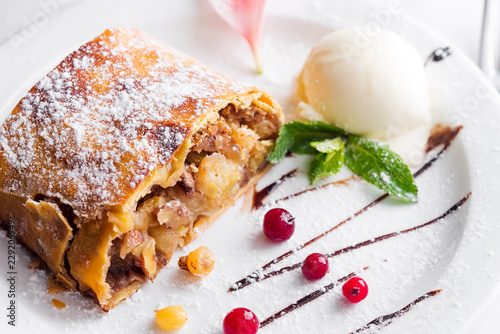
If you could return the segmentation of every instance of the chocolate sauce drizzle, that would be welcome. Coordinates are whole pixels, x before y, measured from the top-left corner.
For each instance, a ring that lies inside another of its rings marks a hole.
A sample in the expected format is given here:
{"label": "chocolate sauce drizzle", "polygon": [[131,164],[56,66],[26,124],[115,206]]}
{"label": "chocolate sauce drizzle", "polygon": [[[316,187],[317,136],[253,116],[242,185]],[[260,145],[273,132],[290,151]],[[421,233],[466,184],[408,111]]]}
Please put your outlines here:
{"label": "chocolate sauce drizzle", "polygon": [[[279,256],[267,263],[259,269],[246,277],[234,283],[228,290],[228,292],[236,291],[245,286],[249,285],[248,282],[252,283],[258,280],[260,276],[259,273],[282,261],[296,252],[308,246],[332,232],[341,226],[365,212],[370,208],[376,205],[389,196],[388,194],[384,194],[376,199],[354,214],[321,234],[301,245]],[[434,142],[432,143],[433,148],[443,145],[442,149],[431,159],[413,174],[414,178],[418,177],[435,163],[451,144],[462,128],[462,126],[458,126],[454,128],[444,127],[449,130],[450,135],[443,135],[440,131],[438,136],[431,135],[428,142]],[[304,191],[287,197],[290,198],[304,193]],[[311,188],[310,191],[318,189],[321,187]],[[443,140],[443,142],[439,143],[438,139]],[[433,131],[432,133],[437,134],[438,132]],[[428,148],[431,145],[428,143]]]}
{"label": "chocolate sauce drizzle", "polygon": [[450,56],[453,52],[450,48],[451,47],[445,47],[441,48],[438,48],[431,53],[428,57],[424,64],[425,67],[430,61],[437,62],[441,61],[446,58]]}
{"label": "chocolate sauce drizzle", "polygon": [[258,191],[254,191],[252,208],[257,209],[263,206],[263,201],[269,196],[271,192],[278,188],[284,181],[295,176],[298,172],[297,168],[283,175],[276,181],[263,188],[262,190]]}
{"label": "chocolate sauce drizzle", "polygon": [[461,130],[463,126],[457,126],[453,128],[449,126],[445,126],[438,124],[432,128],[430,137],[428,139],[425,151],[429,152],[436,148],[444,143],[448,143],[448,146],[456,136]]}
{"label": "chocolate sauce drizzle", "polygon": [[[357,273],[353,272],[329,284],[307,295],[277,312],[271,316],[260,322],[260,328],[264,327],[272,322],[293,311],[303,306],[325,294],[329,291],[333,289],[338,286],[344,282],[357,275]],[[369,269],[369,267],[363,267],[362,271]]]}
{"label": "chocolate sauce drizzle", "polygon": [[299,196],[305,193],[313,191],[331,186],[345,186],[349,185],[351,181],[362,179],[358,175],[354,175],[350,177],[345,179],[332,182],[316,187],[307,189],[285,197],[276,200],[275,202],[283,201],[288,200],[294,197]]}
{"label": "chocolate sauce drizzle", "polygon": [[[325,254],[325,257],[330,258],[376,243],[401,235],[409,233],[433,224],[445,218],[459,208],[470,197],[471,193],[470,192],[457,202],[445,212],[438,217],[431,220],[423,224],[407,229],[387,234],[368,240],[359,243],[355,245],[346,247],[329,254]],[[252,279],[244,279],[235,283],[238,287],[239,290],[254,283],[257,283],[262,281],[297,269],[302,267],[303,261],[292,265],[284,267],[261,276],[253,276]],[[230,289],[229,292],[234,291]]]}
{"label": "chocolate sauce drizzle", "polygon": [[[295,169],[283,175],[276,181],[270,184],[259,191],[254,190],[252,209],[258,209],[264,205],[264,200],[286,180],[295,176],[298,174],[298,169]],[[356,175],[350,177],[342,180],[335,181],[316,187],[307,189],[296,193],[273,201],[274,203],[280,201],[284,201],[311,191],[313,191],[331,186],[345,186],[349,185],[351,181],[362,179]]]}
{"label": "chocolate sauce drizzle", "polygon": [[372,329],[373,326],[377,326],[377,328],[384,327],[392,323],[393,319],[398,318],[402,316],[406,313],[413,307],[419,303],[427,299],[436,295],[443,290],[439,289],[438,290],[434,290],[427,293],[418,298],[403,308],[396,312],[381,316],[373,320],[355,331],[350,333],[351,334],[363,332]]}

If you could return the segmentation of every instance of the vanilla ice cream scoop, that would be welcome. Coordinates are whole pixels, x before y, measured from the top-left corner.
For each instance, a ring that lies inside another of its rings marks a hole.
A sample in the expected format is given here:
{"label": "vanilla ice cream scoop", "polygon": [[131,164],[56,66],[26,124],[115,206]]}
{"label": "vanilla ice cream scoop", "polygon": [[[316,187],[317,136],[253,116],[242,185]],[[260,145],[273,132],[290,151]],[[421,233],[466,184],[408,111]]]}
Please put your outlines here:
{"label": "vanilla ice cream scoop", "polygon": [[[412,136],[404,136],[406,140],[421,144],[429,134],[431,119],[428,85],[424,69],[424,62],[411,44],[393,32],[383,30],[371,37],[364,34],[363,26],[334,31],[322,39],[310,52],[297,83],[297,91],[300,101],[298,111],[302,117],[312,120],[323,120],[339,126],[349,132],[363,136],[387,140],[411,132]],[[404,155],[412,154],[406,151]]]}

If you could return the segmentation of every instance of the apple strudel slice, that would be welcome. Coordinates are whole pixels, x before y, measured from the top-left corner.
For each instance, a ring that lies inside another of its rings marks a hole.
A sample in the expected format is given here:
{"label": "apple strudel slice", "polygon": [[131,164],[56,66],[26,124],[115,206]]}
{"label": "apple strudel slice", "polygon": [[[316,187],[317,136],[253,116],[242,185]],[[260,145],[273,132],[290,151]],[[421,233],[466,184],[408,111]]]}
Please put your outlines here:
{"label": "apple strudel slice", "polygon": [[241,83],[208,68],[191,58],[134,29],[113,28],[84,45],[64,59],[56,68],[38,82],[18,104],[0,129],[0,219],[4,225],[13,222],[20,241],[44,260],[60,283],[93,299],[107,312],[133,293],[146,281],[154,279],[160,269],[168,263],[175,249],[188,243],[195,238],[240,195],[253,185],[268,167],[265,157],[275,142],[283,117],[280,107],[272,97],[257,88]]}

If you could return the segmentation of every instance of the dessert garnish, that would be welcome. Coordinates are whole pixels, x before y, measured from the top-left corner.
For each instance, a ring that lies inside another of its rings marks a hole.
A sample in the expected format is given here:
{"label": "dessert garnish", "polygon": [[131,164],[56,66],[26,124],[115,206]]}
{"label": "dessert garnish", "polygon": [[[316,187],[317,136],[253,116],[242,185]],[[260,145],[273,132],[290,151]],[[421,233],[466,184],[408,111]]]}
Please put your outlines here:
{"label": "dessert garnish", "polygon": [[362,278],[358,277],[353,277],[346,282],[345,282],[342,288],[343,295],[352,303],[358,303],[366,298],[368,294],[368,286]]}
{"label": "dessert garnish", "polygon": [[242,279],[234,283],[228,290],[228,292],[236,291],[253,283],[253,282],[260,281],[261,274],[256,273],[264,271],[268,269],[272,266],[280,262],[299,251],[324,237],[334,231],[341,226],[347,223],[376,205],[381,202],[388,197],[388,194],[384,194],[379,197],[352,215],[346,219],[335,225],[328,230],[320,234],[306,242],[284,253],[270,261],[253,273]]}
{"label": "dessert garnish", "polygon": [[[236,291],[253,283],[285,272],[286,270],[275,271],[272,276],[270,272],[264,276],[261,273],[267,270],[272,266],[282,261],[298,251],[314,243],[365,212],[369,209],[375,206],[387,198],[389,194],[385,194],[380,196],[370,203],[344,220],[338,223],[329,229],[306,242],[284,253],[268,262],[250,275],[235,282],[228,290],[228,292]],[[435,139],[433,133],[429,139],[429,142],[433,142],[432,148],[436,148],[442,146],[441,150],[418,170],[413,175],[414,178],[419,176],[429,169],[443,154],[451,144],[462,128],[462,126],[458,126],[453,128],[449,127],[443,127],[436,135]],[[457,203],[438,219],[442,218],[454,211],[466,200],[470,194]],[[439,145],[437,138],[442,141]],[[443,135],[446,131],[450,135]]]}
{"label": "dessert garnish", "polygon": [[254,334],[258,332],[259,326],[259,321],[257,317],[253,312],[248,309],[244,308],[236,308],[227,314],[223,322],[223,326],[224,334]]}
{"label": "dessert garnish", "polygon": [[445,145],[449,145],[461,130],[463,126],[458,126],[454,127],[446,126],[438,124],[432,128],[430,137],[428,139],[425,149],[426,152],[429,152],[433,150],[444,143]]}
{"label": "dessert garnish", "polygon": [[306,258],[302,264],[302,272],[305,277],[310,280],[318,280],[324,277],[329,271],[329,262],[327,258],[323,254],[319,253],[313,253]]}
{"label": "dessert garnish", "polygon": [[[262,328],[277,319],[314,300],[339,285],[355,278],[343,286],[343,293],[347,298],[353,302],[358,302],[364,299],[369,291],[365,282],[358,277],[359,272],[354,272],[334,282],[305,296],[267,318],[260,323]],[[270,272],[262,274],[268,269],[275,264],[283,260],[292,254],[312,244],[341,226],[387,198],[389,194],[384,194],[357,212],[328,230],[303,244],[285,253],[266,264],[252,274],[234,284],[227,292],[235,291],[250,284],[300,268],[304,268],[305,263],[299,263]],[[423,224],[407,229],[379,236],[339,250],[329,254],[324,254],[325,258],[333,257],[391,238],[411,232],[441,221],[446,217],[460,208],[462,204],[467,201],[471,194],[469,192],[441,215]],[[443,146],[441,150],[437,153],[417,171],[412,176],[417,177],[430,168],[450,145],[453,140],[463,127],[459,126],[454,128],[441,126],[436,128],[429,139],[426,152],[431,151],[439,146]],[[366,330],[371,330],[373,326],[385,326],[389,324],[393,318],[401,316],[418,303],[440,292],[442,290],[436,290],[428,293],[417,299],[402,309],[398,311],[375,319],[363,327],[357,330],[356,333]],[[363,270],[369,269],[366,266]]]}
{"label": "dessert garnish", "polygon": [[[433,150],[442,145],[446,148],[448,147],[456,136],[461,131],[462,126],[451,127],[437,124],[432,129],[425,148],[425,152],[428,153]],[[279,187],[286,180],[295,176],[298,170],[295,169],[290,172],[283,175],[276,181],[258,191],[254,192],[253,208],[256,209],[264,205],[264,201],[269,195],[273,191]],[[311,188],[303,190],[298,192],[273,201],[274,202],[284,201],[309,192],[314,191],[331,186],[348,186],[352,181],[356,181],[360,177],[354,174],[353,176],[342,180],[335,181]],[[414,177],[423,172],[428,166],[426,168],[422,168],[412,176]],[[430,160],[427,164],[433,164]],[[441,151],[438,155],[442,153]]]}
{"label": "dessert garnish", "polygon": [[169,331],[174,331],[179,329],[183,327],[186,323],[188,319],[187,313],[184,307],[178,305],[166,307],[160,310],[155,311],[156,313],[155,319],[158,326],[162,329]]}
{"label": "dessert garnish", "polygon": [[[357,244],[340,249],[323,255],[327,258],[335,257],[355,250],[364,247],[392,238],[418,230],[441,221],[459,208],[462,204],[466,202],[471,195],[470,192],[452,206],[445,212],[439,216],[423,224],[415,226],[414,227],[383,235],[367,240],[361,242]],[[250,275],[246,278],[244,278],[235,283],[227,292],[230,292],[238,290],[250,285],[297,269],[303,267],[304,262],[300,262],[287,266],[259,275]],[[262,271],[270,267],[271,264],[281,262],[283,256],[289,253],[285,253],[280,257],[270,262],[265,266],[261,268]]]}
{"label": "dessert garnish", "polygon": [[219,15],[231,26],[244,36],[251,48],[256,62],[256,70],[258,74],[262,73],[262,65],[260,57],[260,39],[262,32],[263,18],[264,14],[265,0],[256,0],[248,1],[242,0],[210,0]]}
{"label": "dessert garnish", "polygon": [[280,129],[278,138],[267,160],[273,163],[278,163],[284,158],[287,151],[299,154],[312,154],[316,156],[311,165],[309,171],[309,177],[311,185],[321,177],[336,174],[344,163],[356,174],[387,193],[408,202],[417,202],[418,190],[412,175],[408,167],[401,157],[390,149],[388,145],[375,139],[365,138],[348,133],[336,126],[321,121],[309,122],[294,121],[283,125]]}
{"label": "dessert garnish", "polygon": [[[309,303],[323,295],[351,278],[356,276],[357,272],[353,272],[325,286],[305,296],[284,308],[262,321],[260,325],[261,328],[280,318],[293,311]],[[369,270],[369,267],[364,267],[361,271]]]}
{"label": "dessert garnish", "polygon": [[280,186],[284,181],[295,176],[299,170],[296,168],[291,171],[283,175],[276,181],[270,184],[262,189],[258,191],[254,191],[252,207],[253,209],[257,209],[264,205],[263,204],[264,200],[268,197],[270,193]]}
{"label": "dessert garnish", "polygon": [[206,276],[211,273],[214,268],[215,264],[215,259],[211,251],[205,246],[201,246],[187,255],[179,258],[178,264],[181,269],[186,270],[195,275],[200,276]]}
{"label": "dessert garnish", "polygon": [[438,48],[431,53],[427,59],[424,65],[427,65],[430,61],[437,62],[441,61],[450,56],[453,52],[450,47],[441,47],[443,48]]}
{"label": "dessert garnish", "polygon": [[290,199],[304,194],[310,192],[325,188],[331,186],[337,186],[335,187],[344,186],[348,186],[354,181],[361,179],[358,175],[353,175],[349,177],[348,178],[331,182],[327,183],[311,188],[306,189],[286,196],[273,201],[276,202],[285,201]]}
{"label": "dessert garnish", "polygon": [[395,312],[385,315],[378,317],[355,331],[349,334],[360,333],[366,331],[370,331],[370,333],[373,333],[373,330],[381,329],[381,328],[390,324],[394,318],[400,317],[409,311],[413,307],[419,303],[427,299],[436,295],[443,290],[439,289],[438,290],[434,290],[427,293],[416,299],[412,302],[403,308]]}
{"label": "dessert garnish", "polygon": [[266,213],[264,217],[263,228],[264,233],[270,240],[275,241],[284,241],[289,239],[293,234],[295,227],[294,217],[290,213],[284,209],[279,208],[275,208],[270,210]]}

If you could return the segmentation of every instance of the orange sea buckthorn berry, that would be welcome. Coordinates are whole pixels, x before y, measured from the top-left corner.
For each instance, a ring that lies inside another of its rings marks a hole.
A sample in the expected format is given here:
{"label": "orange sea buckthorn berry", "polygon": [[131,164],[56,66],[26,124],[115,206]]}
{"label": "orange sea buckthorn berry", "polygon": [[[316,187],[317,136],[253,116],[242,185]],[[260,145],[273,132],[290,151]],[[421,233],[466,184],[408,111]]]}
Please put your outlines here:
{"label": "orange sea buckthorn berry", "polygon": [[215,264],[215,260],[213,254],[206,246],[201,246],[187,255],[189,256],[181,257],[179,260],[179,267],[190,272],[195,275],[206,276],[211,273],[213,269]]}
{"label": "orange sea buckthorn berry", "polygon": [[171,306],[155,311],[156,315],[155,319],[157,324],[160,328],[168,331],[172,331],[180,329],[184,326],[188,319],[187,312],[182,306],[177,305],[175,306]]}

